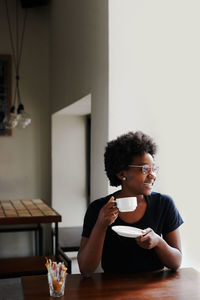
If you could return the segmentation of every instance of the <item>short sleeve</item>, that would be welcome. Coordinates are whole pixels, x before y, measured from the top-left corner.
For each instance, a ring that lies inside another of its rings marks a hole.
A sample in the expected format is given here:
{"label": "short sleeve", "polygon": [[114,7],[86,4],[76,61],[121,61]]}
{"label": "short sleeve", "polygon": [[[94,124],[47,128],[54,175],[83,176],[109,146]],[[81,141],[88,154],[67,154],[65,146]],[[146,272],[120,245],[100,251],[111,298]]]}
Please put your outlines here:
{"label": "short sleeve", "polygon": [[98,214],[95,218],[94,213],[95,211],[94,206],[95,205],[90,204],[90,205],[87,210],[84,218],[83,229],[82,236],[85,237],[89,237],[94,226],[96,222]]}
{"label": "short sleeve", "polygon": [[167,203],[166,207],[165,218],[163,226],[163,234],[166,234],[175,230],[183,223],[183,220],[179,213],[178,209],[176,207],[172,198],[168,196],[166,196]]}
{"label": "short sleeve", "polygon": [[84,237],[89,237],[94,226],[97,220],[99,212],[103,205],[108,201],[108,197],[106,197],[94,201],[90,204],[86,212],[84,219],[82,235]]}

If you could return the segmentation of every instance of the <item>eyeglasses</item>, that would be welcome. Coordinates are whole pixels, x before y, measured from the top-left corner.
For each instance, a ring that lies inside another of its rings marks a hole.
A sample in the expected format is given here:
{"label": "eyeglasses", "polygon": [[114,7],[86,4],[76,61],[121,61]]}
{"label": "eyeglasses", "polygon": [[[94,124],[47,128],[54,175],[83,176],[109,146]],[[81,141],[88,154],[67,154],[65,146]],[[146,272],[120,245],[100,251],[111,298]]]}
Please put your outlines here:
{"label": "eyeglasses", "polygon": [[159,167],[157,166],[150,166],[147,164],[143,165],[127,165],[130,167],[137,168],[141,168],[142,173],[147,174],[151,173],[150,172],[156,175],[159,169]]}

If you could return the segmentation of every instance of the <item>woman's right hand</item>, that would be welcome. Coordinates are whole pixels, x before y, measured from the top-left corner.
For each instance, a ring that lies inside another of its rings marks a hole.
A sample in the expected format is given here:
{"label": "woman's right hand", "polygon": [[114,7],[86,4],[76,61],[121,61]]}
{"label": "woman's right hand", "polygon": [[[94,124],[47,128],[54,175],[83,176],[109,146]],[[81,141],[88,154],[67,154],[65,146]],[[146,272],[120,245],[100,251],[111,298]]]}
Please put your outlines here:
{"label": "woman's right hand", "polygon": [[114,199],[113,195],[109,200],[101,209],[98,216],[97,220],[96,225],[99,226],[106,228],[110,225],[117,219],[119,212],[118,207],[117,209],[116,204],[114,200]]}

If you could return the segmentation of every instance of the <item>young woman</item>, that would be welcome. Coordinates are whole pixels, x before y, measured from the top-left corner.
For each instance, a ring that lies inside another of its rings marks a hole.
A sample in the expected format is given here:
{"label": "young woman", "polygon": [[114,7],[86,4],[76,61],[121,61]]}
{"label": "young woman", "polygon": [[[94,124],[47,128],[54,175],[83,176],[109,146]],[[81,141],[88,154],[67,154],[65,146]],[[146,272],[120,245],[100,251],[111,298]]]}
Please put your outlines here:
{"label": "young woman", "polygon": [[[158,193],[152,192],[158,169],[154,161],[154,156],[156,152],[156,146],[150,137],[141,132],[130,132],[108,143],[104,154],[105,168],[106,173],[110,182],[111,186],[121,186],[121,189],[114,193],[91,203],[87,211],[85,216],[82,237],[78,258],[79,266],[81,273],[93,273],[101,261],[104,272],[128,272],[151,271],[161,269],[165,266],[174,270],[180,267],[182,256],[180,238],[178,228],[183,222],[181,217],[172,200],[169,196]],[[123,225],[136,227],[145,230],[145,234],[135,239],[120,236],[110,228],[114,225]],[[115,198],[133,197],[137,197],[137,206],[136,210],[129,212],[120,212],[113,201]]]}

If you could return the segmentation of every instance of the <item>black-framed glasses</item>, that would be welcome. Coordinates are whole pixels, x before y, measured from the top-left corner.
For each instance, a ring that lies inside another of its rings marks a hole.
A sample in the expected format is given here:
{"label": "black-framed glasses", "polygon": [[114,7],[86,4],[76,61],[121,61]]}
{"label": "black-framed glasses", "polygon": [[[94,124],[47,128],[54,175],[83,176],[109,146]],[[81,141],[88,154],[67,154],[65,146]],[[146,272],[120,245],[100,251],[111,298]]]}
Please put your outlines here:
{"label": "black-framed glasses", "polygon": [[135,168],[140,168],[143,174],[149,174],[150,172],[155,175],[156,175],[159,169],[159,167],[155,165],[153,166],[149,166],[148,164],[140,165],[132,165],[132,164],[127,166]]}

